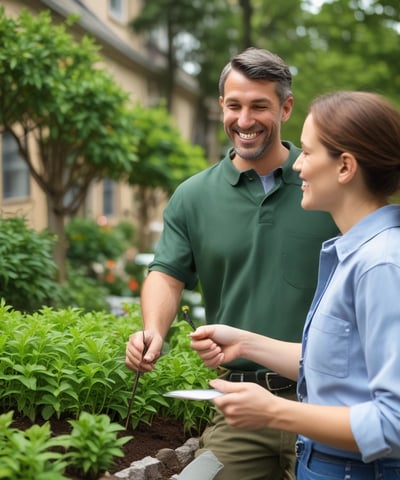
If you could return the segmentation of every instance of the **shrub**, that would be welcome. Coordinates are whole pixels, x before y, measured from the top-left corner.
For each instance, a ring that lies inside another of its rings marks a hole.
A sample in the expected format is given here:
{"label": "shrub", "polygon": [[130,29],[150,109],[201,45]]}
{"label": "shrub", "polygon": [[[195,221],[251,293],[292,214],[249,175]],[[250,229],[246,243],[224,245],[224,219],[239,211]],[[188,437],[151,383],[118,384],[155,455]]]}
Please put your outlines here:
{"label": "shrub", "polygon": [[0,296],[4,298],[8,304],[21,311],[32,312],[44,305],[56,305],[60,296],[59,286],[56,279],[57,268],[52,256],[52,249],[56,239],[47,231],[37,232],[27,226],[24,218],[2,218],[0,222]]}
{"label": "shrub", "polygon": [[[72,295],[77,294],[74,304],[83,305],[83,296],[73,287],[77,280],[86,288],[92,288],[97,284],[99,288],[99,296],[112,295],[126,297],[139,295],[142,280],[141,276],[142,270],[133,263],[133,250],[129,248],[134,244],[135,232],[133,225],[125,220],[112,227],[108,225],[100,225],[92,219],[77,218],[71,220],[66,228],[69,246],[67,253],[70,265],[72,269],[69,274],[69,278],[73,271],[76,278],[69,282],[69,286],[72,290]],[[89,280],[83,283],[84,275]],[[84,304],[84,308],[88,310],[88,305]],[[96,304],[94,309],[99,310]]]}
{"label": "shrub", "polygon": [[94,311],[110,311],[110,306],[107,302],[106,298],[109,293],[107,289],[102,286],[96,279],[88,276],[83,268],[72,267],[68,264],[68,279],[67,284],[61,287],[62,292],[59,306],[64,308],[71,307],[77,307],[87,312]]}
{"label": "shrub", "polygon": [[66,232],[69,246],[67,252],[67,256],[73,266],[86,266],[89,273],[93,263],[103,263],[109,259],[117,259],[125,250],[127,246],[126,233],[126,229],[113,228],[107,225],[103,226],[99,225],[94,219],[90,219],[75,217],[66,225]]}

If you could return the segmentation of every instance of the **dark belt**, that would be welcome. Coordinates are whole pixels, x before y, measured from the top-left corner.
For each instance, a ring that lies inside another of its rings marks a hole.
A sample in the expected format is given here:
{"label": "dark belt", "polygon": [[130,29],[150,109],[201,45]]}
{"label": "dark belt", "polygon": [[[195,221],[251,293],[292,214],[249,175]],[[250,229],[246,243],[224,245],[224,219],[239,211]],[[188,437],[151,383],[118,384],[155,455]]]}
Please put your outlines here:
{"label": "dark belt", "polygon": [[273,393],[287,393],[296,391],[296,382],[280,375],[274,372],[268,372],[264,370],[259,370],[257,371],[229,371],[225,378],[230,381],[235,382],[250,382],[257,383]]}

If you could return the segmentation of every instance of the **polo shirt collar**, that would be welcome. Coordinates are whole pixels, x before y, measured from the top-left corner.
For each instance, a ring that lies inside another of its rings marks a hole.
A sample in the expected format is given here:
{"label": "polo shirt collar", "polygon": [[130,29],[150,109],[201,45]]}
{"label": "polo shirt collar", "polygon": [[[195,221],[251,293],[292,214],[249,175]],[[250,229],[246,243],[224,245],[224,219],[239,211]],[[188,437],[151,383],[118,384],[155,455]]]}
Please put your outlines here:
{"label": "polo shirt collar", "polygon": [[400,227],[400,205],[387,205],[377,210],[365,217],[350,229],[345,235],[329,240],[324,243],[324,249],[334,242],[339,261],[343,261],[349,256],[359,249],[364,244],[380,233],[388,229],[396,227]]}
{"label": "polo shirt collar", "polygon": [[[291,143],[286,141],[282,141],[282,144],[286,146],[289,150],[289,155],[288,159],[283,166],[276,170],[282,172],[282,177],[284,182],[288,184],[295,184],[300,185],[301,183],[298,173],[293,170],[292,166],[299,153],[296,147]],[[232,186],[236,186],[239,182],[241,175],[245,172],[242,172],[236,169],[232,162],[232,158],[235,152],[232,147],[222,161],[225,175],[228,181]],[[248,172],[253,170],[251,168]]]}

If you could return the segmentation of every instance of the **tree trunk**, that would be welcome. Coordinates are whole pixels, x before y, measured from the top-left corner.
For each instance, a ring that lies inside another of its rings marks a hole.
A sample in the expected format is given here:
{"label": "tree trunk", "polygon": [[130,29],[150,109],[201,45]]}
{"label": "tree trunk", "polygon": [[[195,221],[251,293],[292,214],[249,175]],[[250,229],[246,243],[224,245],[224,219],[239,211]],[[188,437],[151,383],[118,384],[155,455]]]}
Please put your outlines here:
{"label": "tree trunk", "polygon": [[242,20],[243,34],[243,48],[245,49],[249,47],[253,46],[252,35],[252,31],[251,22],[253,13],[253,9],[251,4],[251,0],[240,0],[240,4],[243,14]]}
{"label": "tree trunk", "polygon": [[53,251],[53,257],[58,269],[58,280],[60,284],[64,284],[67,280],[66,258],[67,246],[68,248],[65,229],[64,218],[64,214],[57,214],[54,206],[49,196],[47,196],[48,208],[48,228],[50,232],[56,236],[56,242]]}
{"label": "tree trunk", "polygon": [[167,68],[165,81],[166,95],[166,103],[167,111],[171,114],[173,107],[173,99],[175,80],[176,61],[175,56],[174,43],[175,33],[172,25],[168,16],[167,31],[168,42],[167,49]]}

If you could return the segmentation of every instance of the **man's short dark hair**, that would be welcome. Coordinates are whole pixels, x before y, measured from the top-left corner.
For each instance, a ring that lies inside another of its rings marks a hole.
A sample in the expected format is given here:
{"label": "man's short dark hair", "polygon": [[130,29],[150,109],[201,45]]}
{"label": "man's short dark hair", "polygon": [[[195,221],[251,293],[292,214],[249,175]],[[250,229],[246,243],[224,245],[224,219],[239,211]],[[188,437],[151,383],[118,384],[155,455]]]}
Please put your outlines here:
{"label": "man's short dark hair", "polygon": [[224,88],[227,77],[232,70],[238,71],[251,80],[264,80],[276,83],[276,92],[281,103],[282,104],[288,97],[292,95],[292,76],[288,65],[277,55],[267,50],[250,47],[232,58],[230,62],[225,66],[221,73],[219,83],[219,92],[222,97],[224,96]]}

